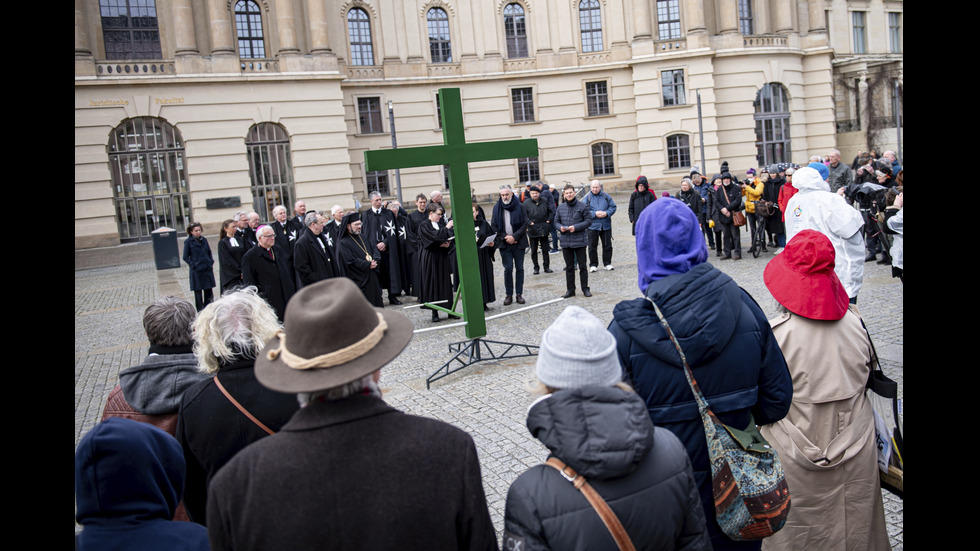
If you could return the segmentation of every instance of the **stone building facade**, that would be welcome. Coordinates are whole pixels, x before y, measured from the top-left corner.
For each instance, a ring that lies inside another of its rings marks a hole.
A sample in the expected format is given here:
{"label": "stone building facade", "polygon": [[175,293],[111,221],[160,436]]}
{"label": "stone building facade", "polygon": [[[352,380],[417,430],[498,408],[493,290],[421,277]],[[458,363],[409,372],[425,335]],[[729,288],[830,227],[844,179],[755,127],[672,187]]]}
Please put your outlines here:
{"label": "stone building facade", "polygon": [[[193,219],[212,233],[238,210],[255,211],[268,220],[273,206],[303,199],[311,210],[353,206],[373,190],[411,202],[417,194],[447,187],[442,167],[365,173],[363,151],[392,147],[392,120],[399,147],[440,144],[438,88],[460,88],[467,142],[535,138],[540,148],[537,157],[471,164],[471,183],[477,196],[493,195],[500,185],[540,179],[556,186],[598,179],[609,188],[631,189],[638,174],[672,189],[695,165],[712,174],[725,160],[737,174],[765,163],[802,160],[838,145],[840,121],[850,117],[842,83],[877,63],[876,59],[841,58],[837,43],[849,39],[855,6],[867,8],[867,52],[878,48],[902,2],[824,0],[202,0],[75,0],[75,246],[82,249],[144,239],[160,225],[181,229]],[[901,55],[887,57],[901,65]]]}

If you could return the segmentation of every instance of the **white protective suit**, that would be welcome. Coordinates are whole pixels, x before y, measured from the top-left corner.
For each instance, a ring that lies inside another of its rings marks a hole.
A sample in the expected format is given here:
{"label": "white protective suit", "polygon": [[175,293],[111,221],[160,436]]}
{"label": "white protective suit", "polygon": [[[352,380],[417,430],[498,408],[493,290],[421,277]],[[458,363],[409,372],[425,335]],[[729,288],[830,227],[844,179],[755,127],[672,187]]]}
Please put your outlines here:
{"label": "white protective suit", "polygon": [[829,185],[814,168],[804,167],[794,172],[792,183],[799,191],[788,201],[785,216],[786,240],[789,241],[799,232],[806,229],[818,230],[829,238],[835,249],[835,271],[850,298],[855,298],[862,284],[864,271],[865,249],[864,238],[860,230],[865,224],[859,211],[848,204],[843,197],[831,192]]}

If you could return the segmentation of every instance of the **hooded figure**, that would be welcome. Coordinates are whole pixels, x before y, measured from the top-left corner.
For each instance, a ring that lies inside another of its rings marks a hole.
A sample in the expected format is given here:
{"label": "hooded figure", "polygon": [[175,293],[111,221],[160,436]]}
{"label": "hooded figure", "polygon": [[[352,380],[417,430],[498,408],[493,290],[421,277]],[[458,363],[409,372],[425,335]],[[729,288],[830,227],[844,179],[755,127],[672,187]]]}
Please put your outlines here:
{"label": "hooded figure", "polygon": [[793,173],[793,186],[799,190],[786,204],[785,218],[787,242],[802,230],[812,229],[824,234],[829,238],[835,249],[835,271],[852,302],[856,302],[856,298],[862,284],[864,271],[865,245],[861,230],[864,225],[860,212],[849,205],[843,197],[830,191],[829,185],[817,170],[809,167],[803,167]]}
{"label": "hooded figure", "polygon": [[172,520],[182,495],[185,476],[185,466],[181,447],[175,439],[164,431],[149,424],[122,418],[109,418],[95,426],[82,438],[75,452],[75,476],[76,522],[84,527],[76,537],[76,549],[121,550],[130,549],[153,550],[209,550],[206,528],[199,524]]}
{"label": "hooded figure", "polygon": [[716,520],[711,488],[711,471],[703,424],[679,354],[660,322],[651,302],[657,303],[680,343],[701,390],[721,422],[737,428],[746,428],[752,417],[758,425],[774,422],[785,416],[792,401],[792,383],[785,362],[765,316],[752,297],[725,274],[706,262],[707,250],[694,213],[678,199],[660,199],[643,212],[637,224],[638,285],[643,297],[618,303],[608,330],[614,335],[626,379],[645,402],[654,425],[668,429],[681,439],[690,458],[714,549],[759,549],[760,542],[735,542],[724,535]]}
{"label": "hooded figure", "polygon": [[855,306],[849,306],[849,299],[834,269],[835,250],[827,236],[813,230],[803,230],[788,242],[785,250],[768,263],[763,274],[766,286],[785,311],[770,322],[793,379],[794,399],[787,417],[760,430],[779,455],[787,483],[791,489],[793,508],[783,528],[765,541],[766,549],[886,550],[890,548],[879,481],[877,444],[872,406],[866,394],[866,385],[872,369],[871,343]]}
{"label": "hooded figure", "polygon": [[608,503],[637,549],[710,549],[702,508],[687,454],[678,439],[666,430],[652,425],[643,400],[621,383],[622,373],[616,353],[616,341],[597,318],[577,305],[566,308],[543,334],[535,371],[544,395],[530,406],[526,427],[549,449],[549,457],[566,464],[563,473],[548,465],[535,466],[518,477],[507,492],[503,549],[616,550],[617,544],[586,497],[562,475],[579,474]]}
{"label": "hooded figure", "polygon": [[360,230],[362,225],[361,215],[355,211],[345,215],[341,223],[341,227],[336,244],[336,256],[341,273],[355,283],[372,305],[383,308],[383,293],[378,273],[379,265],[377,249],[371,247],[368,240],[362,237]]}

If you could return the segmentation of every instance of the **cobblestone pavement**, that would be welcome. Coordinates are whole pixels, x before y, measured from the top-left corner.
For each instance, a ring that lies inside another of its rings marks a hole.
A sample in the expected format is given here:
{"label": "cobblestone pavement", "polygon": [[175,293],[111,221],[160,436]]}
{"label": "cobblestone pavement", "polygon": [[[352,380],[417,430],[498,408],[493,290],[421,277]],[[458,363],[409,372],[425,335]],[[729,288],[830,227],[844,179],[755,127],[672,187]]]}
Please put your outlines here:
{"label": "cobblestone pavement", "polygon": [[[523,357],[477,363],[432,383],[430,391],[426,389],[426,378],[452,357],[448,344],[467,341],[462,327],[450,327],[450,322],[430,323],[427,312],[411,307],[403,309],[419,329],[443,327],[432,331],[419,332],[402,355],[382,370],[381,385],[390,404],[407,412],[443,420],[471,433],[479,450],[486,493],[494,526],[501,532],[507,487],[520,473],[546,459],[546,449],[530,435],[525,426],[526,409],[534,399],[529,391],[533,378],[534,358]],[[193,299],[188,287],[186,266],[156,271],[150,246],[143,244],[75,252],[75,444],[98,421],[106,398],[120,370],[141,362],[149,348],[140,322],[144,307],[161,295],[174,294]],[[563,261],[560,254],[550,255],[552,274],[533,275],[530,258],[525,259],[526,274],[525,291],[526,305],[503,306],[502,270],[498,261],[496,279],[498,301],[491,304],[487,316],[522,310],[487,322],[487,340],[536,345],[541,334],[564,307],[575,303],[609,323],[615,303],[638,296],[634,242],[625,211],[628,195],[613,194],[622,211],[613,217],[614,235],[613,271],[590,273],[591,298],[579,296],[533,308],[529,307],[559,298],[564,291]],[[899,394],[903,395],[903,284],[890,276],[890,268],[869,261],[858,303],[877,349],[885,372],[899,383]],[[742,231],[743,259],[722,261],[712,255],[708,261],[732,277],[753,296],[769,317],[773,316],[777,306],[762,281],[762,270],[773,254],[764,252],[757,260],[748,253],[748,230]],[[903,501],[884,492],[887,528],[893,549],[903,549]],[[208,238],[213,249],[217,246],[217,236]]]}

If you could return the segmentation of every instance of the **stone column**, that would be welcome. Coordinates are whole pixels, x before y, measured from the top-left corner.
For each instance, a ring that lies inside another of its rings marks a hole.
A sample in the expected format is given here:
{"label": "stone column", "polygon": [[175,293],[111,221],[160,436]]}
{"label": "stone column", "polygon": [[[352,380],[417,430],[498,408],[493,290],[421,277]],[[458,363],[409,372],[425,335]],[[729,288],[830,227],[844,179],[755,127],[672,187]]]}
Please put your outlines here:
{"label": "stone column", "polygon": [[277,22],[277,27],[279,35],[279,54],[299,54],[299,49],[297,43],[295,28],[295,20],[292,0],[276,0]]}
{"label": "stone column", "polygon": [[651,6],[652,2],[649,0],[633,0],[634,30],[633,40],[643,40],[652,39],[652,29]]}
{"label": "stone column", "polygon": [[[719,6],[718,34],[739,33],[738,7],[736,0],[719,0],[718,4]],[[693,3],[688,1],[688,4]]]}
{"label": "stone column", "polygon": [[236,49],[234,45],[230,15],[226,0],[208,0],[208,10],[209,26],[212,46],[211,51],[211,55],[231,55],[236,54]]}
{"label": "stone column", "polygon": [[[707,32],[707,28],[705,22],[703,0],[684,0],[682,14],[684,22],[684,27],[688,34],[699,32]],[[732,16],[735,17],[736,23],[735,27],[737,30],[737,12],[733,6]],[[734,6],[734,0],[721,0],[723,6],[727,1]]]}
{"label": "stone column", "polygon": [[773,18],[775,25],[774,32],[786,34],[793,32],[791,5],[789,2],[781,1],[776,1],[773,10]]}
{"label": "stone column", "polygon": [[329,42],[328,25],[325,4],[323,0],[307,0],[307,8],[309,19],[311,53],[315,54],[322,53],[332,53]]}
{"label": "stone column", "polygon": [[175,40],[175,53],[177,56],[188,55],[195,55],[199,53],[196,42],[196,36],[194,26],[192,0],[173,0]]}
{"label": "stone column", "polygon": [[827,32],[824,8],[825,1],[821,0],[808,0],[809,28],[809,33],[822,32]]}

